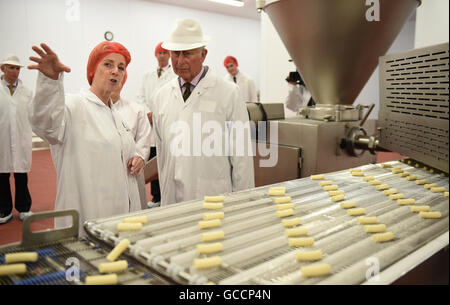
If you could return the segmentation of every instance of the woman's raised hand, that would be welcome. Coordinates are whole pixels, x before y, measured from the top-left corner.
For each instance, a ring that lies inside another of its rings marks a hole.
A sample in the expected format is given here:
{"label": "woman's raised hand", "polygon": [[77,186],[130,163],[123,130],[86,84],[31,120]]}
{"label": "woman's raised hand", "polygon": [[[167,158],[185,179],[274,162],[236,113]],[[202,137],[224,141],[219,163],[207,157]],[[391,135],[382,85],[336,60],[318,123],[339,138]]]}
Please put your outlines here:
{"label": "woman's raised hand", "polygon": [[68,72],[72,70],[67,66],[60,62],[57,56],[45,43],[40,43],[41,48],[32,45],[32,49],[41,57],[36,57],[32,56],[28,58],[38,64],[30,65],[29,64],[28,69],[37,69],[46,76],[52,79],[57,80],[61,71]]}

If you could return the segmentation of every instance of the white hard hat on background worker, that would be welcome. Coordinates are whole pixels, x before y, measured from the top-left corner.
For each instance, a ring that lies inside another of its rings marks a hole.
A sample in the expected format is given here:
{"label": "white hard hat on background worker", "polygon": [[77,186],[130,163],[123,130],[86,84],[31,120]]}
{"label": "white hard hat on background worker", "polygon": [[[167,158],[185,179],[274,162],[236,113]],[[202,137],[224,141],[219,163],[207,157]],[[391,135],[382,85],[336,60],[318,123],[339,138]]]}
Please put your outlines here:
{"label": "white hard hat on background worker", "polygon": [[21,64],[19,59],[16,55],[12,54],[9,54],[5,56],[0,64],[0,67],[6,64],[22,67],[24,67],[25,66]]}
{"label": "white hard hat on background worker", "polygon": [[[226,149],[218,148],[223,154],[207,154],[202,151],[194,153],[194,143],[203,143],[211,135],[202,133],[196,135],[194,126],[198,123],[203,124],[208,118],[213,119],[220,127],[221,138],[229,131],[229,124],[238,123],[243,124],[248,123],[248,113],[238,87],[220,77],[203,64],[207,53],[205,47],[210,40],[208,36],[204,35],[198,22],[192,19],[176,20],[175,27],[169,37],[161,46],[170,51],[172,64],[175,73],[179,76],[168,83],[156,93],[153,100],[155,106],[153,120],[158,156],[158,169],[161,188],[161,206],[174,203],[196,199],[201,199],[205,196],[222,194],[254,187],[254,177],[253,160],[250,143],[244,143],[244,155],[240,156],[232,152],[227,154],[223,153]],[[180,136],[170,131],[179,123],[191,127],[184,130],[188,143],[188,154],[176,155],[171,148]],[[226,147],[236,147],[236,139],[228,137],[229,143],[219,142]],[[201,115],[202,122],[196,122]]]}

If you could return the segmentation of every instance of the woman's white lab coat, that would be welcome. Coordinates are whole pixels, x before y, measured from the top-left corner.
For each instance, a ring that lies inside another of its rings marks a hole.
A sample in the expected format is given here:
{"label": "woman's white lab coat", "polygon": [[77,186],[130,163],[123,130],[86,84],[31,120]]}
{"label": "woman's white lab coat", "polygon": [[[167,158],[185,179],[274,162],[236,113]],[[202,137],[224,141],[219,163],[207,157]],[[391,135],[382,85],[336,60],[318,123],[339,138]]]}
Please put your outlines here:
{"label": "woman's white lab coat", "polygon": [[[143,105],[146,112],[144,113],[153,112],[153,107],[151,103],[151,99],[152,95],[156,93],[159,89],[171,80],[177,77],[172,68],[169,64],[168,66],[164,68],[162,72],[161,77],[158,77],[156,68],[144,74],[143,80],[139,91],[136,100],[139,104]],[[151,131],[150,144],[151,148],[156,146],[154,131],[153,129]]]}
{"label": "woman's white lab coat", "polygon": [[[118,111],[108,107],[94,94],[88,90],[82,90],[79,94],[64,96],[62,73],[57,81],[48,78],[39,72],[36,88],[36,92],[30,111],[30,122],[35,133],[49,142],[57,174],[57,196],[54,210],[77,209],[80,214],[80,236],[83,231],[82,226],[83,222],[90,219],[107,217],[139,210],[140,204],[136,176],[130,175],[126,164],[135,154],[135,144],[130,128]],[[71,222],[64,218],[55,218],[55,227],[68,226]]]}
{"label": "woman's white lab coat", "polygon": [[9,173],[13,172],[20,173],[28,172],[31,170],[32,148],[32,132],[28,117],[28,107],[32,99],[32,91],[26,87],[18,79],[18,84],[12,96],[8,88],[0,80],[0,169],[0,173]]}
{"label": "woman's white lab coat", "polygon": [[[158,158],[158,168],[161,191],[161,205],[202,198],[206,195],[215,195],[254,187],[254,173],[252,151],[251,145],[246,140],[237,145],[230,135],[232,131],[230,122],[239,121],[248,123],[248,113],[237,86],[214,74],[209,70],[205,76],[196,86],[188,99],[184,102],[179,84],[178,78],[174,79],[159,90],[154,97],[154,117],[153,126],[155,130]],[[245,156],[230,156],[223,152],[226,148],[221,149],[222,153],[211,156],[206,155],[205,146],[212,147],[207,141],[211,134],[211,130],[206,130],[206,121],[213,121],[222,128],[220,134],[222,141],[221,146],[226,143],[234,147],[243,145]],[[188,143],[188,155],[175,156],[173,147],[179,142],[186,139]],[[200,136],[193,137],[194,130],[205,132]],[[194,117],[201,117],[201,125],[198,121],[194,122]]]}
{"label": "woman's white lab coat", "polygon": [[[244,102],[254,102],[252,103],[258,102],[257,97],[256,89],[254,81],[246,74],[240,71],[236,74],[236,83],[238,86],[241,92],[242,97]],[[234,83],[233,77],[232,75],[228,73],[225,77],[225,79]]]}
{"label": "woman's white lab coat", "polygon": [[306,106],[309,101],[311,97],[311,93],[309,91],[305,86],[296,84],[295,85],[289,84],[288,83],[289,89],[288,95],[286,98],[285,104],[288,109],[295,112],[298,112],[300,107],[302,106]]}

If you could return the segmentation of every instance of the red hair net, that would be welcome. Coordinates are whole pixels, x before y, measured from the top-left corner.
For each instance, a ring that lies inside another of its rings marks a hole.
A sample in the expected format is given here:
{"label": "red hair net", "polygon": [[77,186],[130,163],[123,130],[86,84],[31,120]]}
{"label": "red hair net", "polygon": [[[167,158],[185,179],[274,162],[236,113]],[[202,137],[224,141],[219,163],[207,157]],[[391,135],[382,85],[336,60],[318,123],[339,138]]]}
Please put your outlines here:
{"label": "red hair net", "polygon": [[238,62],[236,58],[232,56],[227,56],[224,61],[224,65],[226,68],[226,65],[230,64],[228,63],[233,63],[236,67],[238,66]]}
{"label": "red hair net", "polygon": [[89,56],[87,67],[87,78],[90,85],[91,85],[94,76],[99,62],[106,56],[112,53],[118,53],[124,56],[127,67],[130,62],[131,58],[129,51],[121,44],[116,42],[105,41],[98,44],[91,52]]}
{"label": "red hair net", "polygon": [[160,42],[160,44],[159,42],[155,48],[155,57],[156,57],[158,52],[165,52],[169,53],[169,51],[168,50],[163,48],[162,45],[163,42]]}

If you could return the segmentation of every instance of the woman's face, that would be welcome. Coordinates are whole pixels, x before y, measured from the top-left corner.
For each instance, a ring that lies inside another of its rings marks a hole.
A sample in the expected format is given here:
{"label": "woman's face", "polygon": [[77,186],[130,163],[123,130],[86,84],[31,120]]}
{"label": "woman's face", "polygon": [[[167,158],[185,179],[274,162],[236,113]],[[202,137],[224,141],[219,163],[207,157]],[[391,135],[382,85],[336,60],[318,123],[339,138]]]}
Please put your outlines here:
{"label": "woman's face", "polygon": [[111,92],[119,89],[121,85],[125,73],[126,65],[125,58],[121,54],[117,53],[111,53],[103,58],[99,63],[96,70],[92,83],[93,87],[101,88],[105,91]]}

